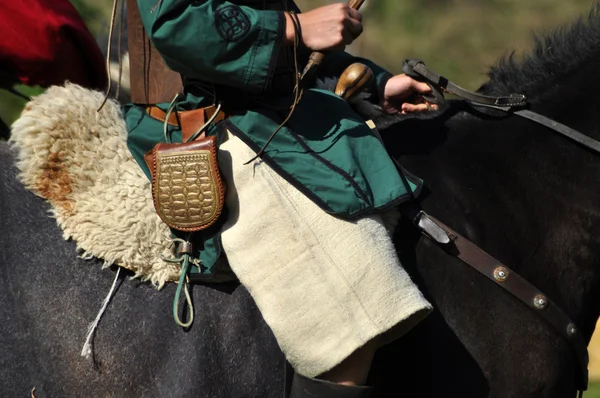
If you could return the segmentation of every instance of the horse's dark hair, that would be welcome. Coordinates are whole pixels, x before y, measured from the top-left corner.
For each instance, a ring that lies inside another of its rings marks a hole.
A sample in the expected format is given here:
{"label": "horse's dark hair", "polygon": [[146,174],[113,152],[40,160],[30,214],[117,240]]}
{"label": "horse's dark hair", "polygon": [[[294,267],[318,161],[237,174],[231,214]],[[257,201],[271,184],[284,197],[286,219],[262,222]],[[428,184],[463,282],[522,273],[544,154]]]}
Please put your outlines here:
{"label": "horse's dark hair", "polygon": [[535,46],[521,58],[514,51],[501,58],[496,66],[493,66],[488,74],[490,80],[481,87],[480,91],[487,94],[498,94],[521,93],[533,98],[542,99],[548,90],[564,84],[568,77],[575,74],[591,62],[597,62],[600,51],[600,1],[592,7],[587,17],[581,17],[573,23],[563,26],[548,34],[534,36]]}
{"label": "horse's dark hair", "polygon": [[5,140],[9,138],[10,133],[10,129],[8,125],[0,118],[0,140]]}

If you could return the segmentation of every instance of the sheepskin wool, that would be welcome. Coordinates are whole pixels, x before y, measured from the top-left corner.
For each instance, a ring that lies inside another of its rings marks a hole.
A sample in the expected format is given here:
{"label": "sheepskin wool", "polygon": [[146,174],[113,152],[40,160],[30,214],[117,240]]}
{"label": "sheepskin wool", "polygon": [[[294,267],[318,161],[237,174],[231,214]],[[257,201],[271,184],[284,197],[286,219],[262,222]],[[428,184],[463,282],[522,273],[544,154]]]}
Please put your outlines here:
{"label": "sheepskin wool", "polygon": [[127,129],[119,105],[109,100],[98,113],[104,95],[67,82],[66,86],[53,86],[27,104],[21,116],[12,126],[11,141],[18,149],[18,166],[21,180],[29,190],[48,201],[52,207],[52,214],[63,231],[63,238],[75,240],[84,258],[96,257],[104,260],[104,267],[119,265],[135,272],[135,277],[150,281],[159,288],[166,282],[178,280],[180,266],[162,260],[160,256],[172,256],[170,231],[157,215],[152,202],[151,185],[131,155],[126,145]]}

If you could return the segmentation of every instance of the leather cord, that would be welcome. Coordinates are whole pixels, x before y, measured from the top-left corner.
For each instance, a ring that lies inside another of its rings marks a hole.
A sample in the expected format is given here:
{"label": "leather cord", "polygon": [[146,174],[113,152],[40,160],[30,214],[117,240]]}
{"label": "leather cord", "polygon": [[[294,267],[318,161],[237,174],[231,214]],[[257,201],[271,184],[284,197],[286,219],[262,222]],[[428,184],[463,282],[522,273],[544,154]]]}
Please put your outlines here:
{"label": "leather cord", "polygon": [[[178,245],[177,250],[177,257],[170,258],[162,256],[162,259],[167,262],[174,263],[179,263],[181,266],[181,272],[173,302],[173,315],[175,323],[183,328],[188,328],[193,324],[194,316],[194,309],[193,304],[189,290],[189,279],[188,275],[191,263],[194,262],[189,258],[193,253],[192,244],[188,241],[176,237],[172,242]],[[182,321],[179,315],[179,306],[181,291],[184,291],[187,306],[188,304],[189,313],[187,321]]]}
{"label": "leather cord", "polygon": [[294,40],[293,47],[294,69],[294,77],[295,81],[294,92],[294,101],[287,116],[284,120],[269,137],[266,142],[256,156],[255,156],[243,164],[246,165],[261,157],[264,153],[267,147],[272,141],[280,130],[286,125],[294,113],[296,108],[302,97],[303,93],[303,88],[301,82],[298,66],[298,50],[300,43],[300,35],[301,29],[298,17],[294,11],[290,11],[289,14],[294,26]]}
{"label": "leather cord", "polygon": [[[116,92],[116,96],[118,97],[122,76],[122,62],[121,57],[122,35],[122,21],[124,13],[124,3],[120,0],[113,0],[113,5],[112,9],[109,30],[107,52],[106,60],[107,82],[107,86],[104,98],[97,111],[98,112],[103,108],[110,95],[110,92],[112,84],[112,77],[110,71],[110,61],[112,49],[112,41],[115,24],[115,22],[118,22],[118,50],[119,70]],[[119,9],[118,21],[117,20],[117,10]]]}
{"label": "leather cord", "polygon": [[[194,318],[194,310],[193,305],[189,291],[189,287],[188,274],[190,263],[189,258],[189,254],[184,254],[183,258],[180,277],[176,291],[173,304],[173,312],[174,320],[176,324],[183,328],[187,328],[191,326],[193,322]],[[179,304],[182,287],[184,291],[187,303],[189,310],[188,320],[184,322],[180,319],[179,314]]]}

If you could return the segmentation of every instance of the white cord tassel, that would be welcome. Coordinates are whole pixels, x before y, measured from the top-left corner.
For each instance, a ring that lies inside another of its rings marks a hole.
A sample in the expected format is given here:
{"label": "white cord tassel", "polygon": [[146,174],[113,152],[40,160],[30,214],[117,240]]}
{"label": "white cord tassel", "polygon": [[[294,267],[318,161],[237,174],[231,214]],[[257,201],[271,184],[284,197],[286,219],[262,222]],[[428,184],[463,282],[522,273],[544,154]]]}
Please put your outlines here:
{"label": "white cord tassel", "polygon": [[87,337],[80,355],[90,360],[92,356],[93,343],[93,339],[94,335],[99,323],[111,300],[114,294],[117,287],[121,269],[119,266],[115,276],[114,281],[108,294],[104,300],[101,308],[94,321],[90,325],[88,329]]}

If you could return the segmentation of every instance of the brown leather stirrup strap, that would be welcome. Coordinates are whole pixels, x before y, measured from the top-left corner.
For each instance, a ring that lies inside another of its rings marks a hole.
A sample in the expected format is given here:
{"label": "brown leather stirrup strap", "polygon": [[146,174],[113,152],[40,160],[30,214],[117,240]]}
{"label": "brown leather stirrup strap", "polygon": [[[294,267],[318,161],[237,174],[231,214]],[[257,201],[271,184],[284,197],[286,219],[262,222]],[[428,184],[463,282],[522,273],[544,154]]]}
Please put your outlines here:
{"label": "brown leather stirrup strap", "polygon": [[578,328],[565,312],[546,295],[511,269],[453,230],[435,218],[422,211],[415,218],[415,223],[424,235],[438,243],[446,252],[457,257],[520,300],[549,322],[559,333],[563,335],[574,352],[580,369],[579,376],[576,380],[578,389],[582,391],[586,390],[588,385],[588,368],[589,358],[586,344]]}
{"label": "brown leather stirrup strap", "polygon": [[182,85],[181,76],[167,67],[162,58],[150,41],[143,27],[136,0],[127,0],[127,12],[128,42],[130,65],[131,102],[139,104],[153,104],[170,102],[175,94],[182,91]]}

